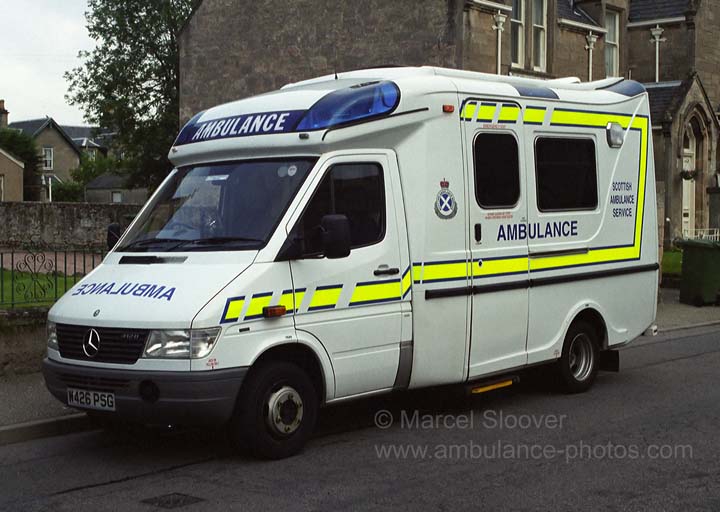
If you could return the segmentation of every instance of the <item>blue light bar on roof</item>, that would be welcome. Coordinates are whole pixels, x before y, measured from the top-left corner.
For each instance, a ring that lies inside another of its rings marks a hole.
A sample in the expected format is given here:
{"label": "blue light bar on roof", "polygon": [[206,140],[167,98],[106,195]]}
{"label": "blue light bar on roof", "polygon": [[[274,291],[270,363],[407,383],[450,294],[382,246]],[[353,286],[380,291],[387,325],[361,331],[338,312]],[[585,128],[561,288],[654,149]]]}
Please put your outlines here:
{"label": "blue light bar on roof", "polygon": [[393,112],[398,106],[400,99],[400,91],[395,83],[388,81],[380,81],[361,84],[338,90],[329,93],[318,101],[309,109],[296,128],[297,131],[306,131],[324,129],[349,124],[387,115]]}

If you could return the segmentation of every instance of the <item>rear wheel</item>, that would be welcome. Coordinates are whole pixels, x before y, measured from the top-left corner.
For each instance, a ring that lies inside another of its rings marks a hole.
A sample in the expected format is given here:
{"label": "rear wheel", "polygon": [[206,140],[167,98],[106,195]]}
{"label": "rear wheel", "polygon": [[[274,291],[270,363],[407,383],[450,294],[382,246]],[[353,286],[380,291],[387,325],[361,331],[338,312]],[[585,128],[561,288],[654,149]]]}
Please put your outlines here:
{"label": "rear wheel", "polygon": [[308,375],[296,365],[287,362],[271,361],[252,371],[241,390],[233,419],[230,425],[230,438],[237,448],[258,457],[276,459],[292,456],[302,449],[313,433],[317,416],[319,402],[317,393]]}
{"label": "rear wheel", "polygon": [[596,377],[598,370],[598,345],[597,334],[591,325],[583,321],[577,321],[571,325],[565,338],[562,355],[557,364],[557,368],[560,378],[561,386],[566,392],[573,393],[583,392],[590,388]]}

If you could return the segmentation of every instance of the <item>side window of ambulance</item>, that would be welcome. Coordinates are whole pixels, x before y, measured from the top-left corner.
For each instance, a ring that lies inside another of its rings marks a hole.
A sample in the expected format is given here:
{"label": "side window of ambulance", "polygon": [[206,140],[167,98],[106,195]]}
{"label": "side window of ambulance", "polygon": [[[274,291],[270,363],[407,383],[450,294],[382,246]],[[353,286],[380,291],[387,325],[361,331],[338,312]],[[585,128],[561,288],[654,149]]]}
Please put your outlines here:
{"label": "side window of ambulance", "polygon": [[360,163],[356,164],[339,164],[331,167],[323,179],[300,221],[300,234],[304,241],[304,254],[308,256],[322,253],[322,240],[320,226],[321,218],[328,214],[343,214],[348,217],[351,234],[351,249],[375,244],[383,239],[385,231],[385,200],[383,174],[381,166],[375,163]]}
{"label": "side window of ambulance", "polygon": [[475,138],[474,150],[475,193],[478,204],[484,209],[510,208],[515,206],[519,200],[520,192],[518,145],[515,137],[510,134],[494,133],[481,133]]}
{"label": "side window of ambulance", "polygon": [[596,208],[598,203],[597,187],[596,154],[594,141],[590,139],[568,138],[538,138],[535,146],[536,156],[537,204],[539,210],[544,212],[570,210],[591,210]]}

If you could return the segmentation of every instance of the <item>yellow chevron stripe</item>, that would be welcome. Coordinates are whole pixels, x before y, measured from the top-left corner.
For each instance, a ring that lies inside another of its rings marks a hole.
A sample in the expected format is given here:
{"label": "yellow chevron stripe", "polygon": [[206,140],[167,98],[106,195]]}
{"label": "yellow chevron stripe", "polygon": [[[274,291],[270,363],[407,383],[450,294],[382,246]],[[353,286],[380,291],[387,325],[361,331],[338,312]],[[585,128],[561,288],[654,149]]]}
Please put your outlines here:
{"label": "yellow chevron stripe", "polygon": [[409,271],[403,276],[402,281],[401,288],[402,292],[402,296],[405,296],[406,293],[410,288],[412,284],[412,271]]}
{"label": "yellow chevron stripe", "polygon": [[474,120],[475,115],[477,108],[477,102],[469,102],[465,104],[465,105],[461,114],[462,119],[471,121]]}
{"label": "yellow chevron stripe", "polygon": [[263,315],[263,308],[270,305],[273,297],[271,293],[270,295],[260,296],[253,296],[247,311],[244,317],[257,317]]}
{"label": "yellow chevron stripe", "polygon": [[517,106],[509,106],[503,105],[501,109],[500,114],[498,120],[500,122],[513,122],[518,120],[520,112],[520,108]]}
{"label": "yellow chevron stripe", "polygon": [[478,115],[478,121],[482,121],[491,122],[494,118],[497,105],[495,104],[481,104]]}
{"label": "yellow chevron stripe", "polygon": [[342,285],[336,288],[324,289],[316,289],[312,296],[309,309],[336,306],[338,302],[342,289]]}
{"label": "yellow chevron stripe", "polygon": [[399,300],[401,297],[401,281],[394,281],[388,282],[356,285],[350,300],[350,305],[370,302],[392,300]]}
{"label": "yellow chevron stripe", "polygon": [[542,124],[545,118],[546,110],[545,108],[529,107],[524,110],[523,116],[523,121],[529,123],[538,123]]}
{"label": "yellow chevron stripe", "polygon": [[239,318],[241,314],[245,303],[245,299],[237,299],[232,301],[231,301],[227,307],[227,310],[224,318],[222,319],[225,321],[229,321],[234,320]]}

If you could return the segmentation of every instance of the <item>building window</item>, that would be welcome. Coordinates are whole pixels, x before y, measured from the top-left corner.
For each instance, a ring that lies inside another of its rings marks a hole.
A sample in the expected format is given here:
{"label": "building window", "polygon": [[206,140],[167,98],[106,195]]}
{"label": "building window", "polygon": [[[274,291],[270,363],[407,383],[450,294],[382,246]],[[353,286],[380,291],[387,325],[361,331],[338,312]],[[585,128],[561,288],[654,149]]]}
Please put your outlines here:
{"label": "building window", "polygon": [[540,71],[545,71],[546,67],[546,53],[547,37],[546,33],[547,23],[547,0],[533,0],[532,19],[533,27],[532,25],[533,59],[533,69]]}
{"label": "building window", "polygon": [[517,140],[511,134],[495,133],[482,133],[477,136],[474,143],[474,164],[476,200],[481,207],[486,209],[499,208],[510,208],[516,205],[519,199],[520,193],[519,161]]}
{"label": "building window", "polygon": [[53,148],[49,147],[45,147],[43,150],[43,170],[53,170],[54,160],[54,153]]}
{"label": "building window", "polygon": [[524,43],[525,39],[524,12],[524,4],[525,0],[513,0],[511,20],[511,50],[512,64],[523,67],[524,62]]}
{"label": "building window", "polygon": [[0,175],[0,202],[2,202],[5,200],[4,195],[4,175]]}
{"label": "building window", "polygon": [[535,150],[536,154],[537,203],[539,211],[589,210],[595,209],[598,203],[597,190],[596,155],[594,141],[590,139],[566,138],[546,138],[537,138]]}
{"label": "building window", "polygon": [[605,63],[607,76],[619,76],[619,15],[617,12],[607,11],[605,17],[605,27],[607,31],[605,38]]}
{"label": "building window", "polygon": [[123,198],[122,193],[123,192],[117,191],[113,191],[111,194],[111,202],[114,203],[122,203]]}
{"label": "building window", "polygon": [[303,254],[307,256],[320,254],[323,248],[321,224],[322,217],[329,214],[343,214],[347,216],[350,226],[351,248],[357,248],[374,244],[383,240],[385,232],[385,202],[383,174],[380,165],[373,163],[359,163],[355,164],[340,164],[333,166],[323,179],[300,221],[301,233],[305,244]]}

